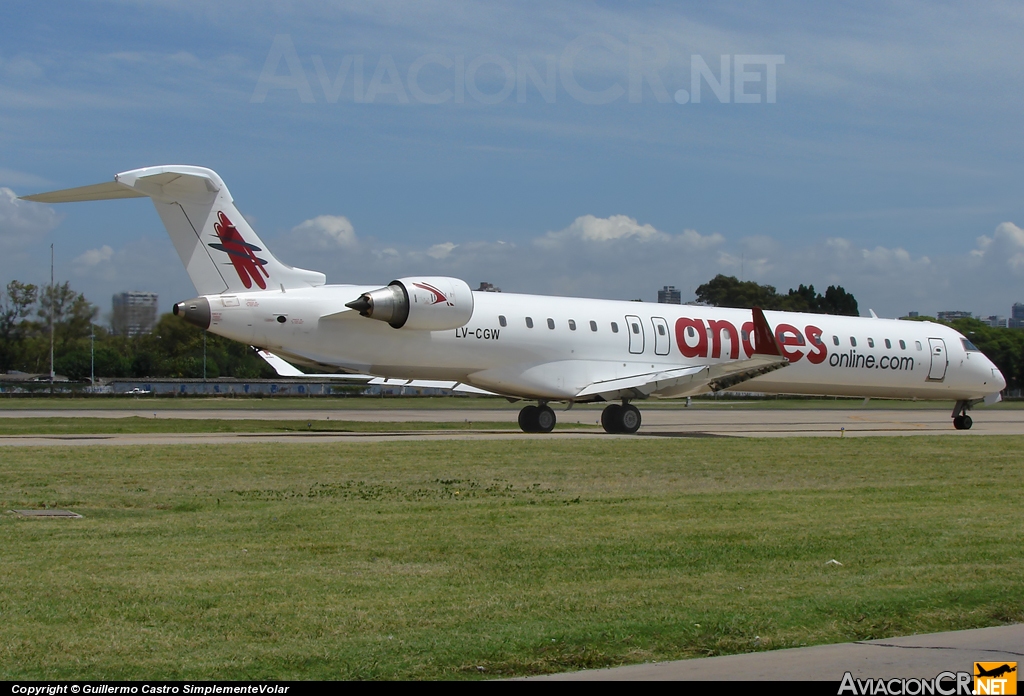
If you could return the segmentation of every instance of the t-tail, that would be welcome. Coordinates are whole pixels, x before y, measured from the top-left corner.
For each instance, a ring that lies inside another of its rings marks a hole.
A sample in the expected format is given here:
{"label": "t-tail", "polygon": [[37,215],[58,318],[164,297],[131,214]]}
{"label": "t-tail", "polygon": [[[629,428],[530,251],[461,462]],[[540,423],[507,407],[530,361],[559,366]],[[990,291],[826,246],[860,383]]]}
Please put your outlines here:
{"label": "t-tail", "polygon": [[111,182],[27,196],[25,200],[53,203],[145,197],[152,200],[199,295],[210,295],[268,289],[288,289],[323,285],[327,279],[323,273],[290,267],[276,259],[269,251],[235,206],[229,191],[219,176],[210,169],[192,166],[166,165],[133,170],[117,174]]}

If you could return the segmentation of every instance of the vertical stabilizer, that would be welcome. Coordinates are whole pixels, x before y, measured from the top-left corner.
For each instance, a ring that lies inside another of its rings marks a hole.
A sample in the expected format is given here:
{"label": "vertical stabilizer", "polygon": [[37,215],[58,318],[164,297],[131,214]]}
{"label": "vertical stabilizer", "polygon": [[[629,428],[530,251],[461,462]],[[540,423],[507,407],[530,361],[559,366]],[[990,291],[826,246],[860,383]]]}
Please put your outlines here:
{"label": "vertical stabilizer", "polygon": [[323,285],[326,279],[323,273],[294,268],[280,262],[269,251],[235,206],[227,187],[215,172],[202,167],[170,165],[132,170],[118,174],[113,182],[24,197],[28,200],[50,203],[149,196],[151,198],[198,293],[204,295],[282,288],[296,288]]}

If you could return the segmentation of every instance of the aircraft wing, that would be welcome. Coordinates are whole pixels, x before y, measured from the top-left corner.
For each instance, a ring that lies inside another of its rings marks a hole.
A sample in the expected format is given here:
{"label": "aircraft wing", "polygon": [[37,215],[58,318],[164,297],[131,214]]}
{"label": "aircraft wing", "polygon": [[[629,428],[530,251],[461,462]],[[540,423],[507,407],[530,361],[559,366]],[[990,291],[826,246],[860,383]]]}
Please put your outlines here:
{"label": "aircraft wing", "polygon": [[434,388],[450,390],[454,392],[478,395],[494,395],[493,393],[468,385],[454,381],[434,380],[411,380],[379,377],[365,374],[333,373],[310,374],[304,373],[293,365],[274,353],[260,349],[258,353],[281,377],[298,378],[323,379],[334,381],[342,381],[361,382],[369,386],[394,386],[420,388]]}
{"label": "aircraft wing", "polygon": [[578,393],[577,398],[600,396],[608,402],[624,398],[675,398],[703,393],[709,390],[715,392],[732,387],[758,376],[787,366],[789,361],[785,357],[755,356],[750,359],[733,361],[727,363],[692,366],[664,370],[620,378],[593,382]]}
{"label": "aircraft wing", "polygon": [[607,401],[625,398],[675,398],[711,391],[715,392],[730,388],[759,376],[787,366],[790,362],[783,355],[777,340],[760,308],[753,308],[754,346],[753,355],[747,359],[701,365],[683,366],[593,382],[582,389],[576,396],[581,399],[599,396]]}

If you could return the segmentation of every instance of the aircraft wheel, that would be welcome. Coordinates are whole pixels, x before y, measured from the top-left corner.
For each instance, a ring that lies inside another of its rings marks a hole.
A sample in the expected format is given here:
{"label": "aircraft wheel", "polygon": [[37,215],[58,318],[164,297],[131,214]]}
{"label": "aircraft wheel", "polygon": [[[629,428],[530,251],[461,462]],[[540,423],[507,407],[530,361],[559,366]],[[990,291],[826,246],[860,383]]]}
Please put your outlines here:
{"label": "aircraft wheel", "polygon": [[519,425],[522,431],[528,433],[539,432],[538,415],[539,407],[530,405],[521,409],[518,418]]}
{"label": "aircraft wheel", "polygon": [[604,409],[601,416],[601,425],[607,433],[613,434],[621,432],[621,425],[620,418],[622,406],[618,404],[611,404]]}
{"label": "aircraft wheel", "polygon": [[619,424],[620,428],[619,432],[630,434],[637,432],[641,424],[641,414],[639,410],[631,404],[626,404],[621,407],[621,411],[619,417]]}
{"label": "aircraft wheel", "polygon": [[955,429],[960,430],[964,429],[963,420],[964,416],[958,415],[953,418],[953,425]]}
{"label": "aircraft wheel", "polygon": [[553,410],[546,405],[538,407],[534,421],[536,428],[535,432],[549,433],[554,429],[556,422],[556,416]]}

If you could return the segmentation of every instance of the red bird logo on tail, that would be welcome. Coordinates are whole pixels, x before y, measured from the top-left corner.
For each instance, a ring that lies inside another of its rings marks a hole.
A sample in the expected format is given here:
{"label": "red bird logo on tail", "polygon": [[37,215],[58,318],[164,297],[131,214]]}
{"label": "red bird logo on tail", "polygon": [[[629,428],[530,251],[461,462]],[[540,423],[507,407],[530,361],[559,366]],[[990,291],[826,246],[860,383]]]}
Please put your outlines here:
{"label": "red bird logo on tail", "polygon": [[209,247],[222,251],[227,254],[239,277],[246,289],[251,288],[254,281],[260,289],[267,289],[265,278],[269,278],[269,273],[265,270],[266,260],[257,257],[254,252],[263,251],[260,247],[245,242],[238,230],[223,212],[218,212],[214,228],[220,243],[209,243]]}

